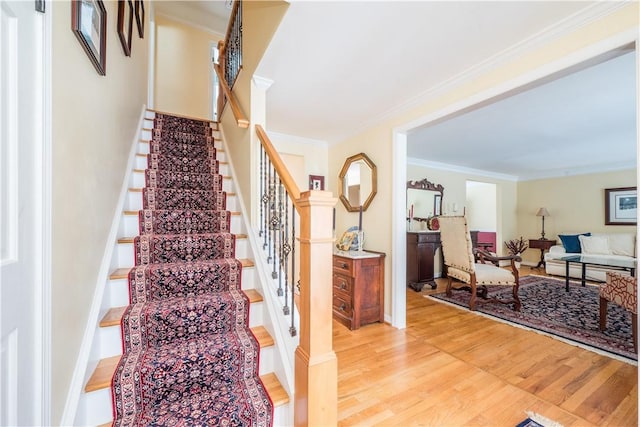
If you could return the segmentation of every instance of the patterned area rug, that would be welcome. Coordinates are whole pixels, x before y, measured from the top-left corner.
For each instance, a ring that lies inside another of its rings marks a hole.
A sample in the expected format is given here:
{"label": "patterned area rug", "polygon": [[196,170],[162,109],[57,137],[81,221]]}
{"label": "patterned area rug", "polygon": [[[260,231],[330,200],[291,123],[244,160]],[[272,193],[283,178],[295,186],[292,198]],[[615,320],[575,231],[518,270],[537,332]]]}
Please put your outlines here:
{"label": "patterned area rug", "polygon": [[[553,278],[537,276],[525,276],[520,279],[519,296],[522,302],[521,312],[514,312],[509,305],[490,303],[478,303],[476,310],[487,315],[552,335],[610,355],[620,356],[625,359],[637,361],[637,356],[634,352],[631,325],[631,314],[616,304],[608,304],[607,329],[603,332],[599,332],[599,302],[598,287],[588,285],[583,287],[578,283],[570,282],[570,293],[565,293],[565,281]],[[444,293],[428,295],[431,297],[468,308],[469,293],[465,291],[454,291],[450,299]],[[512,287],[488,286],[489,294],[508,299]]]}
{"label": "patterned area rug", "polygon": [[130,304],[125,311],[121,323],[124,353],[118,365],[112,381],[115,426],[270,426],[273,422],[273,405],[259,377],[259,345],[249,328],[249,300],[241,290],[241,264],[235,257],[235,235],[230,233],[230,213],[225,210],[226,202],[209,124],[160,114],[155,120],[143,198],[143,209],[139,213],[140,235],[134,238],[135,267],[129,273]]}

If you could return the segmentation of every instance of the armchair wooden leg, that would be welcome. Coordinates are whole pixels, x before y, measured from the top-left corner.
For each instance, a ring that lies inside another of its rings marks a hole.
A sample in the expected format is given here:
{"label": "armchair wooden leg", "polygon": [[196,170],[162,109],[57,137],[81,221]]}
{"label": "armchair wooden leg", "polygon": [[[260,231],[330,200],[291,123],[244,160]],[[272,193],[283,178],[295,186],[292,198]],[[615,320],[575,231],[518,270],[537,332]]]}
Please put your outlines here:
{"label": "armchair wooden leg", "polygon": [[599,299],[599,328],[601,332],[605,330],[606,329],[607,317],[607,308],[608,302],[605,298],[601,297]]}
{"label": "armchair wooden leg", "polygon": [[514,301],[514,311],[520,311],[521,307],[521,302],[519,298],[518,293],[519,285],[517,284],[513,286],[513,290],[512,290]]}
{"label": "armchair wooden leg", "polygon": [[469,309],[474,312],[477,299],[477,286],[475,280],[472,280],[470,285],[471,291],[471,295],[469,303]]}
{"label": "armchair wooden leg", "polygon": [[449,275],[446,289],[446,293],[447,297],[451,297],[452,293],[452,277],[450,276]]}

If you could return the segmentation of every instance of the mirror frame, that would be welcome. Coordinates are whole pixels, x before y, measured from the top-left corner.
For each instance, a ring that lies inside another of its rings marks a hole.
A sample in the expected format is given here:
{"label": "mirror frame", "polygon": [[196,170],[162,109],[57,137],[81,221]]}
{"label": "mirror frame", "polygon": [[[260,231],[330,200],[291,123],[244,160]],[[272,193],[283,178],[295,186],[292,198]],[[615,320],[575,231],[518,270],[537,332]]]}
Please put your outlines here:
{"label": "mirror frame", "polygon": [[[418,181],[407,181],[406,189],[415,189],[431,191],[438,192],[440,193],[440,216],[442,213],[442,208],[444,188],[441,184],[435,184],[431,182],[426,178]],[[435,205],[434,207],[434,215],[435,213]],[[406,196],[408,198],[408,192]]]}
{"label": "mirror frame", "polygon": [[365,201],[362,206],[363,211],[366,211],[377,192],[377,169],[375,165],[367,155],[363,153],[358,154],[354,155],[347,158],[339,174],[339,198],[345,207],[349,212],[355,212],[359,211],[360,206],[351,206],[348,200],[344,194],[344,179],[351,164],[361,160],[371,168],[371,192]]}

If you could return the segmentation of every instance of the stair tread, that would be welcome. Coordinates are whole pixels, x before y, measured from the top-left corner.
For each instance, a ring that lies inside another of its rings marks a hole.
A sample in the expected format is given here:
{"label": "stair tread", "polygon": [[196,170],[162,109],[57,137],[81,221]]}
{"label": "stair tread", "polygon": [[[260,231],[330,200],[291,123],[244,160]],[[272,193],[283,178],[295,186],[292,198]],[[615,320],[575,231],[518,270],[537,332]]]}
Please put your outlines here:
{"label": "stair tread", "polygon": [[[127,267],[125,268],[119,268],[113,271],[109,277],[111,281],[112,280],[124,279],[128,278],[128,275],[132,267]],[[250,268],[255,266],[254,260],[246,259],[239,259],[244,269],[245,268]]]}
{"label": "stair tread", "polygon": [[128,278],[129,273],[131,269],[131,267],[126,267],[128,268],[119,268],[113,271],[110,276],[109,275],[110,280],[124,279]]}
{"label": "stair tread", "polygon": [[[218,122],[210,119],[187,115],[164,111],[156,109],[150,108],[146,108],[147,112],[156,113],[173,117],[184,118],[199,121],[206,122],[218,125]],[[147,120],[153,120],[153,118],[147,118]]]}
{"label": "stair tread", "polygon": [[[118,243],[124,244],[127,243],[134,243],[134,241],[135,237],[122,237],[118,239]],[[249,235],[245,234],[240,234],[236,233],[235,236],[236,236],[236,240],[241,239],[247,239]]]}
{"label": "stair tread", "polygon": [[[85,387],[85,392],[90,392],[111,387],[112,378],[122,355],[116,355],[100,360]],[[274,345],[274,340],[266,329],[262,326],[250,328],[261,347],[268,347]],[[280,392],[277,387],[282,387],[276,377],[275,382],[270,378],[269,380],[278,396]],[[261,378],[267,377],[275,374],[268,374]],[[276,399],[272,396],[274,404]],[[124,312],[125,307],[120,307]],[[265,381],[265,387],[269,388]],[[288,396],[284,393],[288,402]]]}
{"label": "stair tread", "polygon": [[286,391],[278,379],[275,373],[270,373],[260,376],[260,377],[275,407],[276,406],[280,406],[289,403],[289,397]]}
{"label": "stair tread", "polygon": [[102,327],[108,327],[113,326],[120,325],[121,320],[125,310],[126,310],[127,306],[123,306],[121,307],[116,307],[110,308],[100,321],[99,326]]}
{"label": "stair tread", "polygon": [[262,302],[263,300],[263,296],[257,290],[253,289],[247,289],[242,291],[248,296],[251,303]]}
{"label": "stair tread", "polygon": [[100,360],[96,368],[90,378],[85,387],[85,392],[90,392],[110,387],[113,375],[116,369],[118,363],[122,355],[116,355]]}

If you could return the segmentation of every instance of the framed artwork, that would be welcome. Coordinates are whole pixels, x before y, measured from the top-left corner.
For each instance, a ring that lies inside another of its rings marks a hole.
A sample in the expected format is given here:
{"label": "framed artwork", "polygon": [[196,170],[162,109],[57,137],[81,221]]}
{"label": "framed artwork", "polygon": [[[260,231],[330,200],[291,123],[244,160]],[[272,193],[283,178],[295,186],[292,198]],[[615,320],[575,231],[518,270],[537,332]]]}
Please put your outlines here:
{"label": "framed artwork", "polygon": [[605,225],[637,225],[637,187],[624,187],[622,188],[617,188],[605,189]]}
{"label": "framed artwork", "polygon": [[324,176],[313,175],[309,175],[309,189],[312,190],[324,190],[325,188],[324,180]]}
{"label": "framed artwork", "polygon": [[131,56],[132,35],[134,10],[132,0],[119,0],[118,3],[117,31],[125,56]]}
{"label": "framed artwork", "polygon": [[137,26],[138,34],[140,38],[144,38],[144,32],[145,12],[144,5],[142,0],[135,0],[135,14]]}
{"label": "framed artwork", "polygon": [[107,18],[105,9],[102,0],[71,0],[72,18],[72,29],[89,58],[100,75],[106,75],[106,22]]}

